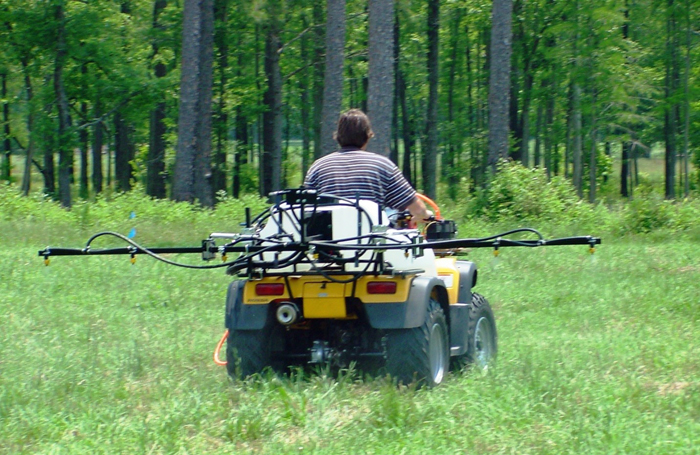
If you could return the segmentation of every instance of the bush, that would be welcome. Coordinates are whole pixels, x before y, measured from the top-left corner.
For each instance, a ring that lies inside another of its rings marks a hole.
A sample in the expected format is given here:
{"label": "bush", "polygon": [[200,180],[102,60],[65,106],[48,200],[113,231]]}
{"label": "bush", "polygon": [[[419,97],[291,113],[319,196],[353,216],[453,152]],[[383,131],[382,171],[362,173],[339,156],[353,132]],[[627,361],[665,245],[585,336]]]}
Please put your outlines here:
{"label": "bush", "polygon": [[22,196],[15,186],[0,184],[0,230],[14,233],[13,242],[20,238],[24,241],[41,242],[72,241],[100,231],[115,231],[126,235],[133,229],[138,232],[137,241],[148,243],[170,243],[178,241],[197,241],[214,231],[239,232],[239,223],[245,219],[245,208],[250,206],[253,217],[267,207],[265,200],[255,195],[246,195],[236,199],[224,196],[219,198],[216,209],[203,208],[198,205],[164,199],[154,199],[145,195],[142,188],[138,185],[131,192],[99,195],[95,201],[76,200],[70,210],[63,209],[57,202],[40,194],[34,194],[28,197]]}
{"label": "bush", "polygon": [[71,220],[71,214],[60,207],[60,205],[49,197],[41,193],[34,193],[26,197],[13,185],[4,183],[0,183],[0,220],[4,221],[8,221],[20,219],[26,219],[39,222],[65,222]]}
{"label": "bush", "polygon": [[697,228],[700,217],[700,203],[694,200],[672,201],[666,200],[659,194],[652,192],[639,195],[621,208],[622,215],[619,230],[619,234],[645,234],[664,229],[676,232],[682,232]]}
{"label": "bush", "polygon": [[578,222],[583,218],[590,218],[592,211],[590,205],[580,200],[570,182],[558,175],[548,179],[545,171],[539,168],[529,169],[524,167],[518,163],[503,161],[499,165],[499,172],[493,179],[485,195],[486,206],[482,209],[487,218],[493,221],[513,220],[524,221],[541,221],[565,223]]}

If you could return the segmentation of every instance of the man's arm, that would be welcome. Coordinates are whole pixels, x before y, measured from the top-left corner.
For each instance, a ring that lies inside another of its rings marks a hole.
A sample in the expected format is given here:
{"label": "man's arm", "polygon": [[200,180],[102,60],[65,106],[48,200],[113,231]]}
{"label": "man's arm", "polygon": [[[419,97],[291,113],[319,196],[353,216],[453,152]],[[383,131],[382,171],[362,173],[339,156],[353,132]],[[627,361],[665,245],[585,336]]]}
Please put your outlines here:
{"label": "man's arm", "polygon": [[406,207],[406,208],[411,214],[413,218],[417,223],[421,223],[433,216],[433,213],[427,209],[423,201],[417,197],[414,196],[413,202]]}

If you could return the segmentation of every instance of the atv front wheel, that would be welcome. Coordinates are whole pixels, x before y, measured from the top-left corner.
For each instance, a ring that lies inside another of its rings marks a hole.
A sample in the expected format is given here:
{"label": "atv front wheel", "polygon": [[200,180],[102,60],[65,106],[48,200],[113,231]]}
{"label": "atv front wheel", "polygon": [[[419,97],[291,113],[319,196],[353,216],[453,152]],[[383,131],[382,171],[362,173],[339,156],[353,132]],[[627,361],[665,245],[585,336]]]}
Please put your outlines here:
{"label": "atv front wheel", "polygon": [[449,369],[449,339],[448,328],[443,310],[437,301],[430,299],[424,324],[416,328],[391,330],[387,332],[386,347],[386,368],[388,373],[400,383],[408,384],[414,381],[433,387],[441,383]]}
{"label": "atv front wheel", "polygon": [[486,370],[495,362],[497,355],[497,333],[494,315],[489,303],[483,296],[477,293],[473,293],[469,311],[467,333],[467,350],[465,354],[459,358],[459,362],[460,366],[469,365],[473,365],[482,370]]}

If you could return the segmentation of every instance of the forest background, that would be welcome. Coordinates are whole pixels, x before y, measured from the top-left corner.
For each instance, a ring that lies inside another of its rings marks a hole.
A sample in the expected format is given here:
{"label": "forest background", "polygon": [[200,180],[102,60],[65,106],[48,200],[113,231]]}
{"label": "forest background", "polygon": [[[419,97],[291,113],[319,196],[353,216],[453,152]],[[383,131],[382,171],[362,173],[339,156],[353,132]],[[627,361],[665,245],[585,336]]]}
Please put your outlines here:
{"label": "forest background", "polygon": [[[25,195],[35,188],[69,208],[76,198],[93,199],[97,194],[126,191],[139,183],[150,197],[216,203],[218,195],[262,194],[298,184],[312,160],[335,149],[331,135],[339,112],[352,106],[368,110],[378,134],[370,148],[391,157],[418,189],[432,197],[458,199],[483,197],[497,158],[506,158],[571,181],[578,196],[593,202],[631,198],[640,184],[668,199],[688,197],[698,186],[699,92],[695,82],[700,74],[697,47],[700,3],[696,0],[495,1],[355,1],[216,0],[209,3],[133,0],[115,2],[64,0],[46,2],[3,0],[0,5],[2,128],[0,178],[19,184]],[[503,149],[493,150],[494,97],[500,97]],[[504,88],[490,89],[491,62],[501,59],[500,68],[510,66]],[[644,158],[663,174],[659,182],[645,172]],[[508,32],[508,39],[491,44],[496,26]]]}

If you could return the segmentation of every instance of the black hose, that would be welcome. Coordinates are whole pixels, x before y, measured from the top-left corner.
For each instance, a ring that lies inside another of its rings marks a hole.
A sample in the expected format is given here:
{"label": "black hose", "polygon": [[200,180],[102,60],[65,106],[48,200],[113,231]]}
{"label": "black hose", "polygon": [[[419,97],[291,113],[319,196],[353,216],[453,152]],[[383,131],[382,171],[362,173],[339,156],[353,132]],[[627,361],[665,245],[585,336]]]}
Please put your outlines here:
{"label": "black hose", "polygon": [[192,269],[213,269],[231,266],[235,261],[212,265],[199,266],[175,262],[165,258],[140,245],[122,234],[110,231],[105,231],[92,235],[86,243],[85,250],[89,249],[92,242],[96,239],[102,236],[113,236],[122,240],[133,246],[136,250],[141,251],[157,260],[174,266]]}

